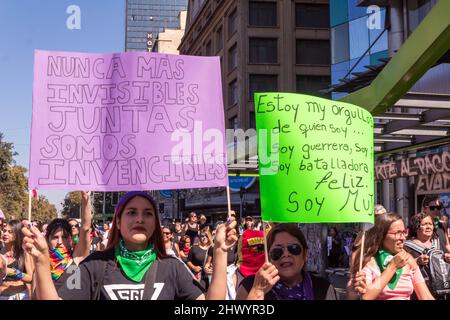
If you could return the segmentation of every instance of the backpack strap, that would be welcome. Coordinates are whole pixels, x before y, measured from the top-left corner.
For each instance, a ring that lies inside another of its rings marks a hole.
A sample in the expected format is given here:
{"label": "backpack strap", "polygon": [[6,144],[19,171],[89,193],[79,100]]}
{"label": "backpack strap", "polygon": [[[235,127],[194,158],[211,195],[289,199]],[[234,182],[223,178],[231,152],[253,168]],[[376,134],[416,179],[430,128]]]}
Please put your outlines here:
{"label": "backpack strap", "polygon": [[144,290],[142,298],[144,300],[150,300],[155,290],[154,285],[155,284],[158,267],[159,261],[157,258],[153,263],[152,265],[147,272],[145,278],[145,283]]}
{"label": "backpack strap", "polygon": [[405,241],[405,246],[406,246],[411,249],[415,251],[420,254],[424,253],[423,252],[426,248],[423,247],[417,244],[410,240],[406,240],[408,241]]}

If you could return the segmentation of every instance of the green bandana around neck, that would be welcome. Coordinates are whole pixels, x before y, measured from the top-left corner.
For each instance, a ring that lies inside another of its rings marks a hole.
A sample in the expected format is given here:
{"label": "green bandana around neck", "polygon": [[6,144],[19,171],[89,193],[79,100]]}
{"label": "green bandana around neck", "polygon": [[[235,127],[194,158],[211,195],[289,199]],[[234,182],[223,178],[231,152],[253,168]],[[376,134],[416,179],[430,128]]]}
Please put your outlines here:
{"label": "green bandana around neck", "polygon": [[[386,269],[389,262],[393,259],[393,255],[390,253],[383,250],[379,250],[375,256],[375,260],[377,264],[381,271],[382,272]],[[395,288],[402,274],[403,270],[403,268],[399,268],[401,269],[397,269],[394,275],[388,283],[388,287],[391,289]]]}
{"label": "green bandana around neck", "polygon": [[123,239],[121,239],[119,243],[115,248],[115,257],[119,262],[124,272],[128,278],[135,282],[141,282],[145,274],[150,267],[157,258],[156,253],[151,242],[145,250],[132,252],[128,250],[125,246]]}

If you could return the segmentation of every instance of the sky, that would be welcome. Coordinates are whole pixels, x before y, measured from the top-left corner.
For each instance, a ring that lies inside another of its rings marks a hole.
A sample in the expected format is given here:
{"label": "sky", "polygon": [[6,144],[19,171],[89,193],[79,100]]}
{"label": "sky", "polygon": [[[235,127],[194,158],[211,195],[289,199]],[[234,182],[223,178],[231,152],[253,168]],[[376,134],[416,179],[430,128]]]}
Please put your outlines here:
{"label": "sky", "polygon": [[[35,49],[61,51],[68,51],[102,53],[123,52],[125,45],[125,0],[74,0],[70,1],[62,0],[0,0],[0,130],[4,135],[5,141],[14,143],[15,150],[18,154],[15,158],[16,163],[29,169],[30,136],[32,105],[33,61]],[[44,195],[60,210],[62,201],[67,192],[66,190],[56,191],[38,190],[38,193]],[[75,15],[71,6],[78,6],[80,15]]]}

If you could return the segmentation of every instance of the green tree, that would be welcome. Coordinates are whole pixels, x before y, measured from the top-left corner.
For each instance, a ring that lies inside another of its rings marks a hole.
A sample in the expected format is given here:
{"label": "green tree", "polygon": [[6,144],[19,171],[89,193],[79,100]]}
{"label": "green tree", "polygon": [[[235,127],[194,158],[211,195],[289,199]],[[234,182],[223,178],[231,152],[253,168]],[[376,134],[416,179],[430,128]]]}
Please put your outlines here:
{"label": "green tree", "polygon": [[55,206],[49,202],[47,198],[43,195],[39,195],[38,199],[32,199],[32,221],[48,222],[56,218],[57,216],[57,210]]}
{"label": "green tree", "polygon": [[27,170],[24,167],[16,165],[13,157],[18,154],[14,151],[13,144],[4,141],[2,132],[0,135],[0,207],[3,211],[8,219],[12,217],[17,218],[22,217],[27,208],[27,179],[25,175]]}
{"label": "green tree", "polygon": [[62,203],[62,215],[66,218],[80,218],[81,196],[81,192],[79,191],[74,191],[76,192],[71,192],[67,193]]}

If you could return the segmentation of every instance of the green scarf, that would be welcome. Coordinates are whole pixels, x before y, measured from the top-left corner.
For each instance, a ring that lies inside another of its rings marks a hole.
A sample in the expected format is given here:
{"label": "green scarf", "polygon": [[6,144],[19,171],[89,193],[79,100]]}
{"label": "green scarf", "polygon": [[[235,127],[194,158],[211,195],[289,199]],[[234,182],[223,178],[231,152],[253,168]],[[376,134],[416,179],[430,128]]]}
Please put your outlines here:
{"label": "green scarf", "polygon": [[145,274],[150,267],[157,258],[156,253],[151,242],[145,250],[132,252],[127,249],[122,239],[121,239],[119,243],[115,248],[115,257],[119,262],[124,272],[128,278],[135,282],[141,282]]}
{"label": "green scarf", "polygon": [[[379,250],[375,256],[375,260],[377,264],[381,271],[382,272],[384,271],[391,260],[392,260],[393,256],[392,254],[383,250]],[[388,283],[388,287],[391,289],[394,289],[398,282],[403,271],[403,268],[399,268],[401,269],[397,269],[394,275]]]}

